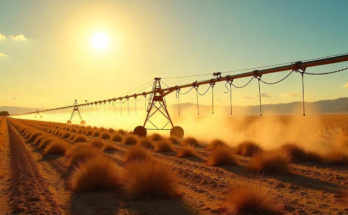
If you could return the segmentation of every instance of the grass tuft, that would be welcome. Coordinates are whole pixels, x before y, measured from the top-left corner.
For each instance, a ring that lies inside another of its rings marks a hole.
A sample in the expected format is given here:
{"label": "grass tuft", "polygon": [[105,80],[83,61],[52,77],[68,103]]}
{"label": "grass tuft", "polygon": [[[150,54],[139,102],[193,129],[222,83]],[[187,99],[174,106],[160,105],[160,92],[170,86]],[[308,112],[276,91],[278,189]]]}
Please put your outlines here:
{"label": "grass tuft", "polygon": [[56,140],[50,143],[45,149],[43,153],[43,155],[63,154],[66,154],[68,151],[70,147],[71,146],[67,143],[57,139]]}
{"label": "grass tuft", "polygon": [[126,136],[126,137],[123,142],[123,144],[128,145],[134,145],[136,144],[138,140],[136,136],[130,135]]}
{"label": "grass tuft", "polygon": [[147,149],[152,149],[154,148],[154,144],[153,143],[150,139],[146,138],[144,138],[142,139],[136,144]]}
{"label": "grass tuft", "polygon": [[155,152],[173,152],[174,150],[172,143],[169,143],[171,142],[164,140],[160,140],[162,141],[158,141],[156,146],[155,148]]}
{"label": "grass tuft", "polygon": [[161,135],[157,133],[153,133],[155,134],[152,134],[151,139],[154,141],[158,141],[163,139]]}
{"label": "grass tuft", "polygon": [[103,148],[103,151],[114,151],[119,149],[114,145],[114,144],[106,143]]}
{"label": "grass tuft", "polygon": [[121,183],[120,171],[116,164],[106,157],[102,156],[98,156],[88,159],[79,165],[75,168],[70,180],[71,185],[71,189],[78,192],[89,191],[97,191],[104,190],[117,189],[120,187]]}
{"label": "grass tuft", "polygon": [[134,147],[130,147],[126,152],[124,156],[124,162],[132,162],[134,161],[139,162],[149,160],[151,159],[151,155],[150,152],[142,147],[138,146],[132,146]]}
{"label": "grass tuft", "polygon": [[217,148],[213,149],[208,158],[206,164],[210,166],[229,165],[236,165],[238,164],[232,152],[231,148],[230,148],[227,146],[222,146],[218,147],[215,147]]}
{"label": "grass tuft", "polygon": [[164,164],[148,160],[143,162],[133,162],[128,164],[126,168],[125,181],[124,187],[125,197],[129,199],[160,199],[177,197],[179,196],[178,187],[178,180],[176,175],[174,171],[168,166]]}
{"label": "grass tuft", "polygon": [[77,143],[75,142],[88,142],[87,138],[83,135],[77,135],[73,141],[73,142]]}
{"label": "grass tuft", "polygon": [[249,156],[249,157],[254,155],[263,151],[261,147],[256,143],[252,141],[246,140],[248,141],[244,141],[237,146],[235,150],[235,153],[244,156]]}
{"label": "grass tuft", "polygon": [[218,147],[224,146],[228,146],[227,145],[224,141],[217,139],[216,139],[212,141],[205,149],[209,151],[213,150]]}
{"label": "grass tuft", "polygon": [[259,214],[276,215],[280,215],[284,213],[280,209],[279,205],[274,203],[274,200],[271,195],[269,186],[264,185],[259,182],[255,182],[257,183],[252,183],[238,186],[229,193],[226,198],[226,204],[229,208],[233,214],[253,215]]}
{"label": "grass tuft", "polygon": [[96,130],[95,132],[94,130],[93,137],[99,137],[101,133],[99,132],[101,131]]}
{"label": "grass tuft", "polygon": [[188,146],[184,146],[179,149],[176,156],[179,157],[197,157],[197,153],[195,152],[195,148],[191,146],[187,145]]}
{"label": "grass tuft", "polygon": [[182,146],[190,145],[191,146],[196,147],[201,145],[199,144],[197,139],[192,137],[188,137],[184,139],[181,143]]}
{"label": "grass tuft", "polygon": [[306,156],[307,158],[307,154],[305,150],[301,147],[294,143],[286,143],[280,147],[280,151],[288,155],[291,162],[298,162],[307,161]]}
{"label": "grass tuft", "polygon": [[85,144],[75,144],[68,153],[69,161],[69,166],[71,166],[75,165],[79,162],[82,162],[92,157],[94,157],[100,155],[101,155],[101,151],[89,145]]}
{"label": "grass tuft", "polygon": [[102,149],[104,146],[104,141],[99,139],[93,139],[95,140],[91,140],[90,145],[95,148]]}
{"label": "grass tuft", "polygon": [[112,136],[111,139],[113,141],[118,142],[122,142],[123,139],[121,135],[120,134],[116,134]]}
{"label": "grass tuft", "polygon": [[109,133],[107,132],[103,132],[102,134],[101,132],[100,138],[105,139],[110,139],[111,137]]}
{"label": "grass tuft", "polygon": [[247,168],[253,172],[257,173],[272,174],[286,174],[290,172],[289,161],[289,156],[286,154],[282,152],[278,151],[266,151],[268,152],[263,152],[259,153],[252,157]]}
{"label": "grass tuft", "polygon": [[180,140],[178,138],[174,137],[169,137],[168,139],[171,143],[175,145],[179,145],[180,144]]}

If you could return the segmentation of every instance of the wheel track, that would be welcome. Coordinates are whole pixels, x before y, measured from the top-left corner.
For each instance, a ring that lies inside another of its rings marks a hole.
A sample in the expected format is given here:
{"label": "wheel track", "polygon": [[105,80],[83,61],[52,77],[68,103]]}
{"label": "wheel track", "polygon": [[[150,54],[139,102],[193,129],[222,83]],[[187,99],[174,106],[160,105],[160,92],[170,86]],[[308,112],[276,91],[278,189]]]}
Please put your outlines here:
{"label": "wheel track", "polygon": [[35,214],[62,214],[61,210],[49,188],[47,180],[41,175],[38,167],[35,161],[26,148],[23,142],[10,123],[8,123],[9,139],[10,140],[11,178],[9,181],[10,187],[9,204],[12,209],[12,213]]}

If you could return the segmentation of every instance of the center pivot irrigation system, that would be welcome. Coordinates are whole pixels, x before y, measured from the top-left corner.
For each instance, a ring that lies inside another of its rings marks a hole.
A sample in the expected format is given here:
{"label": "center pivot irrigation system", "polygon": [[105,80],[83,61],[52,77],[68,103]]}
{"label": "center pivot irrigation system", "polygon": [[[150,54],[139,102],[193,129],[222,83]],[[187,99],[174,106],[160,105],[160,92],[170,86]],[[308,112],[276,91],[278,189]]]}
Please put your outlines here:
{"label": "center pivot irrigation system", "polygon": [[[348,68],[330,72],[322,73],[310,73],[306,72],[307,68],[312,67],[343,62],[348,61],[348,54],[342,54],[344,55],[339,55],[304,61],[305,62],[300,61],[288,64],[278,65],[272,68],[268,68],[234,75],[221,76],[221,72],[213,73],[214,78],[213,79],[190,83],[183,85],[179,85],[172,87],[162,88],[161,83],[161,78],[155,78],[152,86],[152,90],[147,92],[137,93],[121,97],[80,104],[78,104],[76,99],[74,105],[63,107],[44,110],[40,112],[44,112],[74,108],[70,120],[66,123],[70,124],[74,115],[78,115],[81,120],[81,124],[84,125],[85,121],[83,120],[79,111],[79,107],[91,107],[109,103],[114,105],[119,102],[121,106],[121,116],[122,114],[122,104],[125,99],[128,103],[128,112],[129,110],[129,99],[134,98],[136,108],[137,97],[144,96],[145,100],[146,117],[143,125],[137,126],[134,130],[134,134],[144,137],[147,135],[147,130],[170,130],[170,135],[180,138],[184,137],[184,130],[179,126],[174,126],[167,108],[165,97],[169,94],[175,92],[177,96],[180,116],[180,100],[179,96],[186,94],[195,88],[196,92],[198,115],[199,113],[198,95],[204,95],[211,87],[212,91],[212,97],[214,94],[214,87],[216,82],[226,82],[225,86],[229,85],[231,116],[232,114],[232,91],[231,86],[238,88],[242,88],[246,86],[254,79],[258,79],[260,110],[260,116],[262,116],[260,82],[271,85],[282,82],[294,72],[301,74],[302,80],[302,91],[303,113],[305,117],[304,91],[304,75],[326,75],[348,70]],[[261,79],[262,75],[273,73],[281,72],[283,71],[291,71],[285,77],[278,81],[272,83],[266,82]],[[150,120],[156,114],[162,114],[166,120],[166,125],[159,127]],[[247,77],[252,77],[244,86],[235,86],[232,82],[236,79],[244,78]],[[202,94],[197,89],[202,85],[210,85],[206,92]],[[40,115],[39,110],[34,112],[26,113],[24,114],[33,114]],[[190,88],[187,92],[183,93],[179,91],[184,88]],[[147,123],[149,123],[155,128],[146,128]],[[212,111],[214,114],[214,100],[212,100]],[[150,95],[148,102],[147,109],[146,104],[147,95]],[[170,123],[171,129],[167,128]]]}

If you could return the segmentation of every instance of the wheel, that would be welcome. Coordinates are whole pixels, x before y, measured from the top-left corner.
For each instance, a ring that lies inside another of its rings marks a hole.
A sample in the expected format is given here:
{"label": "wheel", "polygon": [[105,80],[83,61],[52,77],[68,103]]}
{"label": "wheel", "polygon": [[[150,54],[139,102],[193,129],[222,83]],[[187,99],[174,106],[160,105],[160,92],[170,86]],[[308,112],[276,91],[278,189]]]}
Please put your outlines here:
{"label": "wheel", "polygon": [[173,127],[170,131],[170,135],[171,137],[175,137],[181,139],[182,139],[184,135],[184,131],[180,126],[177,126]]}
{"label": "wheel", "polygon": [[71,120],[68,120],[67,123],[69,125],[71,125]]}
{"label": "wheel", "polygon": [[85,125],[86,123],[83,119],[80,123],[81,125]]}
{"label": "wheel", "polygon": [[143,126],[137,126],[134,130],[134,134],[141,137],[146,137],[147,133],[146,127],[145,129]]}

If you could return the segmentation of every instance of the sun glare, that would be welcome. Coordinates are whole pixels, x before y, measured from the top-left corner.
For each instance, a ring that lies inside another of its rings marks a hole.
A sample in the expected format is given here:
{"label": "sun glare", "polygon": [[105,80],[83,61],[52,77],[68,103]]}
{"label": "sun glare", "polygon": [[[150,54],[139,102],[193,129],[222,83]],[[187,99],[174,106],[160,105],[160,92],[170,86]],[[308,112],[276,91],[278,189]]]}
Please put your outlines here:
{"label": "sun glare", "polygon": [[107,47],[108,45],[108,38],[106,34],[99,32],[100,33],[95,33],[92,37],[91,42],[93,46],[94,47],[98,49],[103,49]]}

